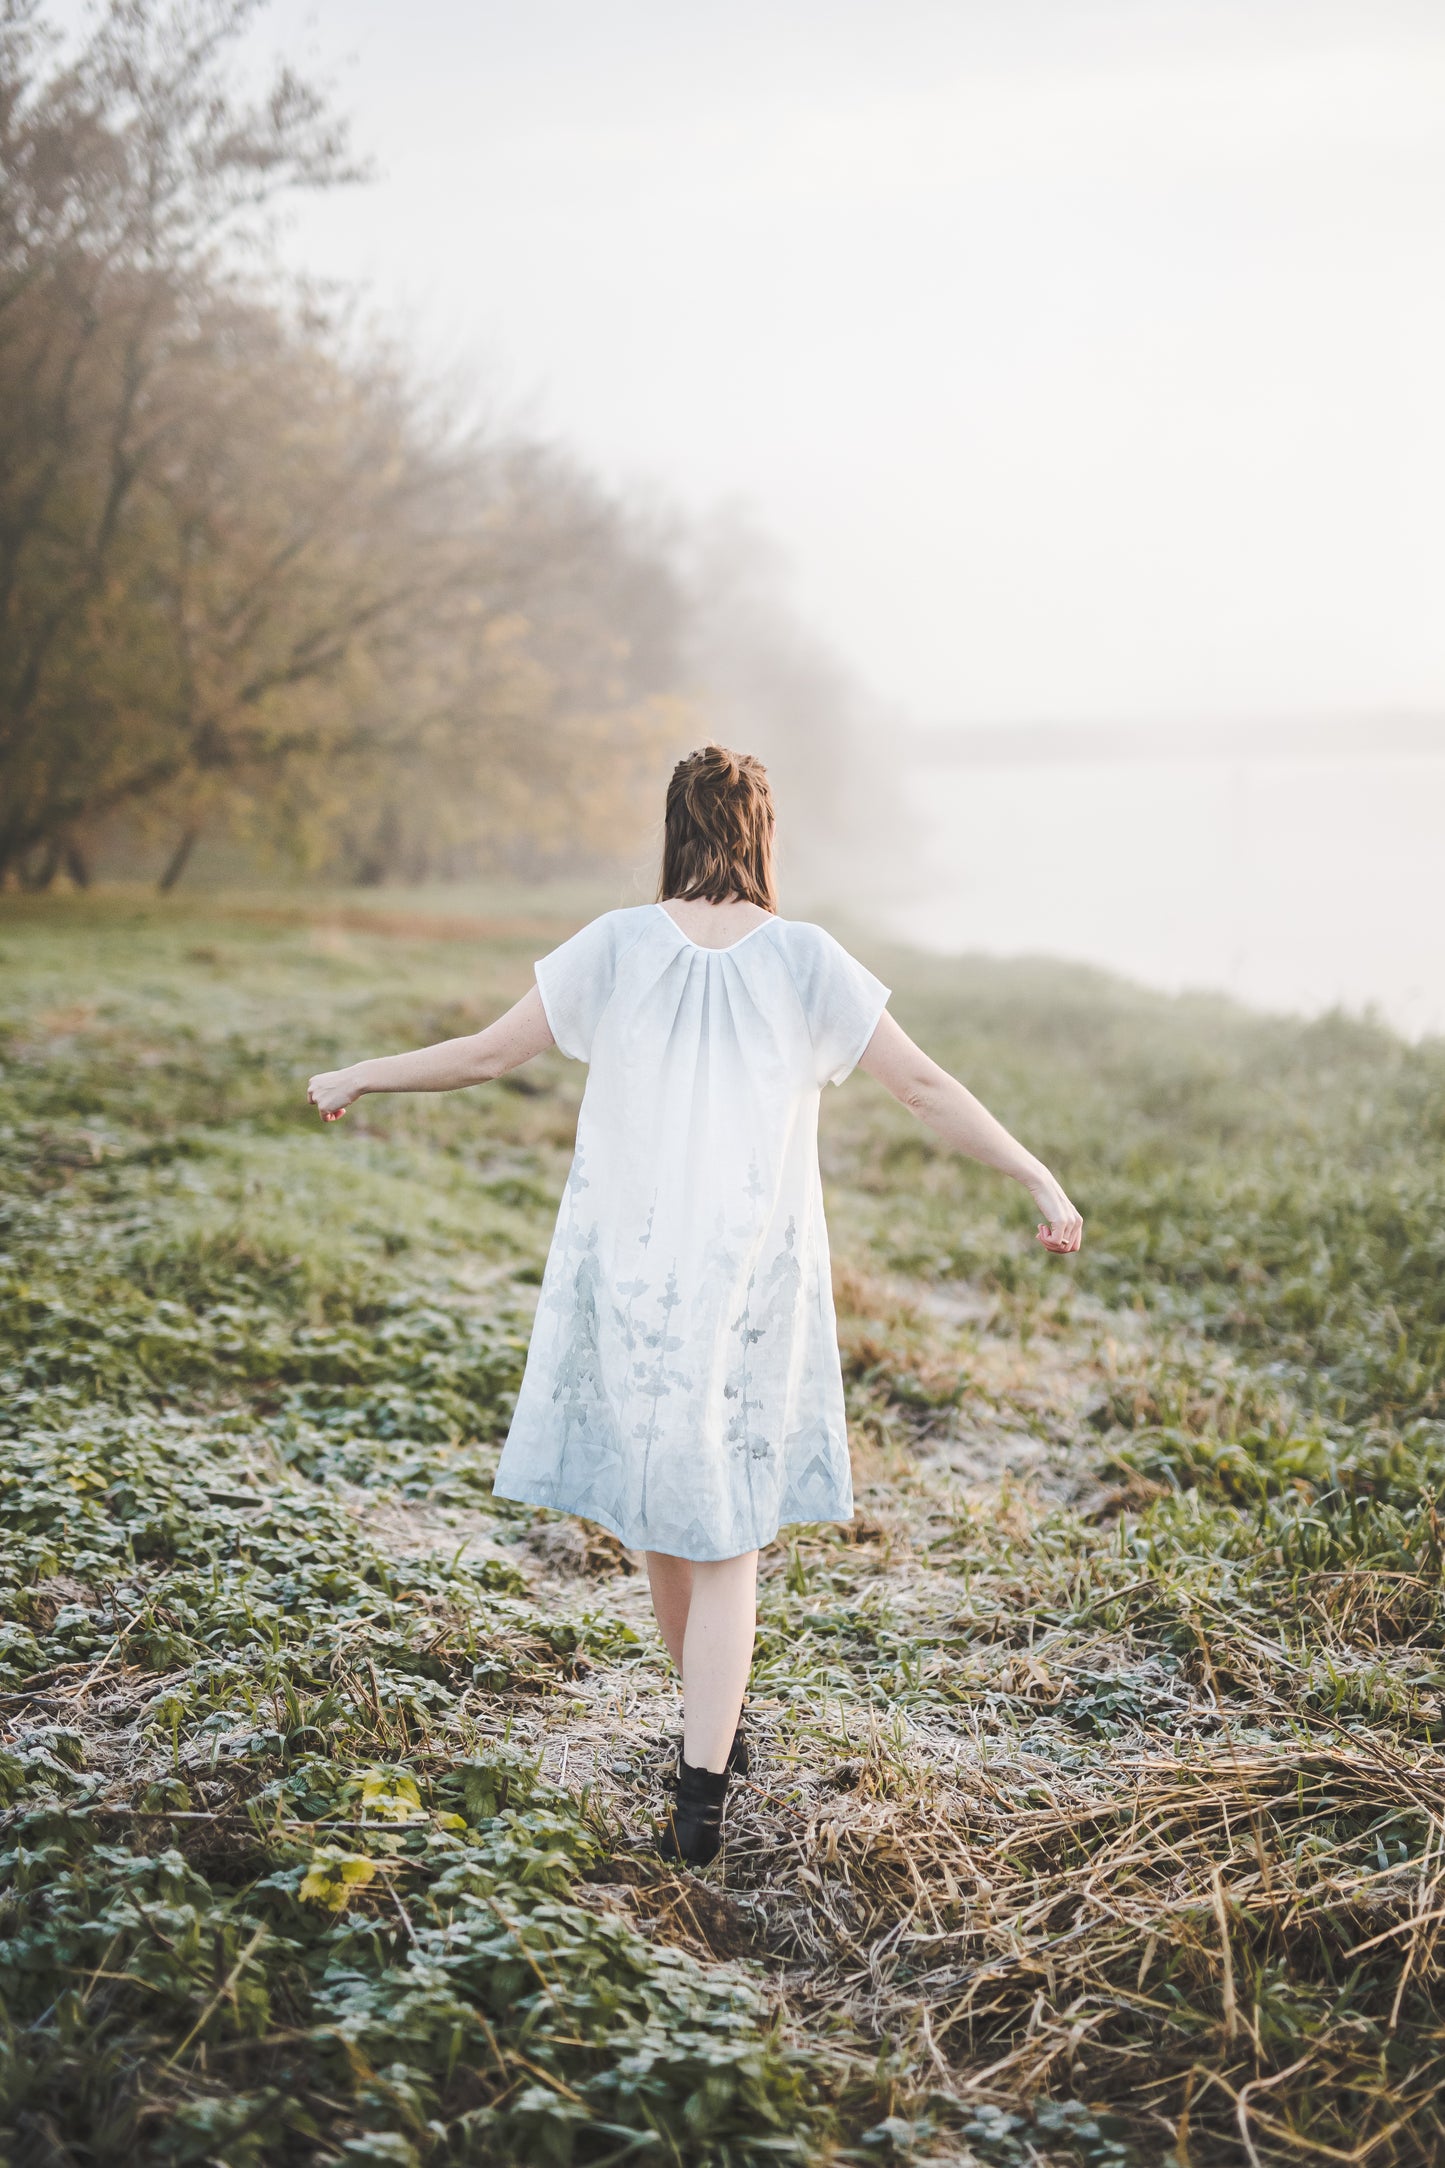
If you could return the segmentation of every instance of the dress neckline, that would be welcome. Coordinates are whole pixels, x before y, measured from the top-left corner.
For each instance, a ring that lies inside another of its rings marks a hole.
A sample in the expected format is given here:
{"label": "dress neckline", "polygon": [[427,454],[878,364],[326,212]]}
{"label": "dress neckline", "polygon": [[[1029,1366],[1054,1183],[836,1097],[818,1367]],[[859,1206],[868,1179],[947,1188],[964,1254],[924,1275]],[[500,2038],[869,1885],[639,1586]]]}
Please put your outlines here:
{"label": "dress neckline", "polygon": [[771,924],[776,922],[776,913],[770,913],[733,942],[718,947],[696,942],[666,909],[664,902],[658,901],[654,906],[687,944],[705,954],[726,954],[742,945]]}

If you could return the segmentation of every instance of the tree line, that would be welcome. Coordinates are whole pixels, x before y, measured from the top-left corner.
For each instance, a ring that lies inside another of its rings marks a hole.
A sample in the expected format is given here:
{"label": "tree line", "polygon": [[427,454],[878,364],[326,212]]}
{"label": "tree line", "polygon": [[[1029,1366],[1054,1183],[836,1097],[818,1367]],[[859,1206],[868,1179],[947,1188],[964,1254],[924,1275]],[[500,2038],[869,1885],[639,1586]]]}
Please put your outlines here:
{"label": "tree line", "polygon": [[110,0],[81,46],[64,47],[37,0],[0,0],[0,885],[87,881],[97,848],[118,824],[151,839],[163,886],[178,880],[198,837],[239,836],[355,880],[434,877],[608,857],[634,835],[643,782],[705,726],[696,684],[699,632],[684,566],[664,529],[601,488],[571,455],[514,433],[464,426],[393,351],[281,274],[267,239],[280,197],[358,182],[345,128],[316,89],[285,64],[255,98],[238,89],[238,51],[256,0]]}

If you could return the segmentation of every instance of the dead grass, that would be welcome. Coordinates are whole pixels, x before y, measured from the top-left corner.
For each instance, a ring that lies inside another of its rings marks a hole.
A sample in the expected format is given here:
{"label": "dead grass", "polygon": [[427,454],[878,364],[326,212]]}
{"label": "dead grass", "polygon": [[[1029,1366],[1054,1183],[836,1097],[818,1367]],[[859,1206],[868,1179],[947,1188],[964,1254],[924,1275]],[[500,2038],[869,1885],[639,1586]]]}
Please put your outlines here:
{"label": "dead grass", "polygon": [[[959,1482],[952,1438],[930,1425],[871,1429],[865,1404],[858,1453],[860,1516],[847,1531],[799,1532],[764,1558],[764,1605],[815,1577],[837,1581],[854,1628],[867,1623],[870,1586],[920,1656],[912,1700],[867,1691],[884,1637],[820,1684],[817,1644],[837,1637],[837,1602],[819,1582],[823,1631],[795,1606],[789,1658],[766,1665],[752,1699],[755,1775],[735,1788],[725,1859],[702,1880],[679,1884],[648,1861],[678,1707],[675,1682],[652,1631],[642,1576],[597,1573],[572,1524],[545,1521],[512,1553],[554,1602],[581,1588],[630,1624],[642,1645],[624,1667],[602,1665],[536,1710],[547,1771],[592,1792],[619,1832],[616,1879],[595,1894],[656,1937],[692,1951],[764,1965],[793,2038],[839,2022],[905,2050],[921,2097],[960,2130],[983,2102],[1003,2111],[1052,2095],[1122,2112],[1140,2159],[1401,2162],[1434,2157],[1445,2052],[1422,2018],[1437,1991],[1445,1910],[1445,1773],[1436,1749],[1361,1740],[1340,1726],[1293,1737],[1285,1659],[1263,1630],[1203,1612],[1177,1669],[1140,1656],[1126,1577],[1107,1573],[1093,1613],[1061,1624],[1061,1580],[1039,1577],[1039,1539],[1064,1490],[1109,1522],[1144,1507],[1160,1490],[1142,1479],[1110,1488],[1078,1442],[1046,1489],[1020,1482],[1001,1451],[990,1474]],[[1115,1366],[1094,1335],[1050,1342],[1057,1366],[1038,1398],[1076,1406]],[[861,1314],[922,1337],[928,1310],[896,1281],[846,1277],[844,1335]],[[1124,1679],[1134,1697],[1118,1729],[1079,1752],[1078,1708]],[[1324,1601],[1338,1616],[1336,1638],[1379,1624],[1348,1580]],[[983,1571],[962,1590],[955,1556],[959,1543],[978,1549]],[[931,2158],[1026,2158],[958,2142]],[[972,1406],[950,1416],[954,1432],[980,1420]]]}

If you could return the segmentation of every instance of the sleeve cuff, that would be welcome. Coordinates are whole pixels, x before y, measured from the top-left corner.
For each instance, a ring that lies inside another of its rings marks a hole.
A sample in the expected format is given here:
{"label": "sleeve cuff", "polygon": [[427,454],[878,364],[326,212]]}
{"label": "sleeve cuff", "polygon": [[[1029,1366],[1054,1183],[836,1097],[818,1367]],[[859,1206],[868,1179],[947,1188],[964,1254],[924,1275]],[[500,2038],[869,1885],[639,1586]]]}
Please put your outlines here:
{"label": "sleeve cuff", "polygon": [[586,1058],[572,1046],[558,1029],[553,1003],[549,997],[544,970],[544,960],[538,960],[534,965],[534,977],[547,1021],[555,1045],[568,1058],[580,1060]]}
{"label": "sleeve cuff", "polygon": [[857,1066],[874,1033],[891,997],[891,989],[880,985],[875,1004],[870,1011],[866,1027],[855,1042],[846,1062],[827,1079],[833,1085],[841,1085]]}

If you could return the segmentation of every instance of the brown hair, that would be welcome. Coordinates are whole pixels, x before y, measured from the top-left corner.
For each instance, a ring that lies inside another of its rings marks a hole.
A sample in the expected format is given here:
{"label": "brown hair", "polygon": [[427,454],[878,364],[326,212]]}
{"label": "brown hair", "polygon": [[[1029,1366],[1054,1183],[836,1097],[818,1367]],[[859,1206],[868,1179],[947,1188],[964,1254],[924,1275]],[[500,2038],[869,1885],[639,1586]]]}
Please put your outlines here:
{"label": "brown hair", "polygon": [[673,771],[667,792],[659,899],[699,899],[722,903],[739,897],[776,913],[777,903],[772,852],[775,811],[765,768],[755,757],[710,744],[681,759]]}

